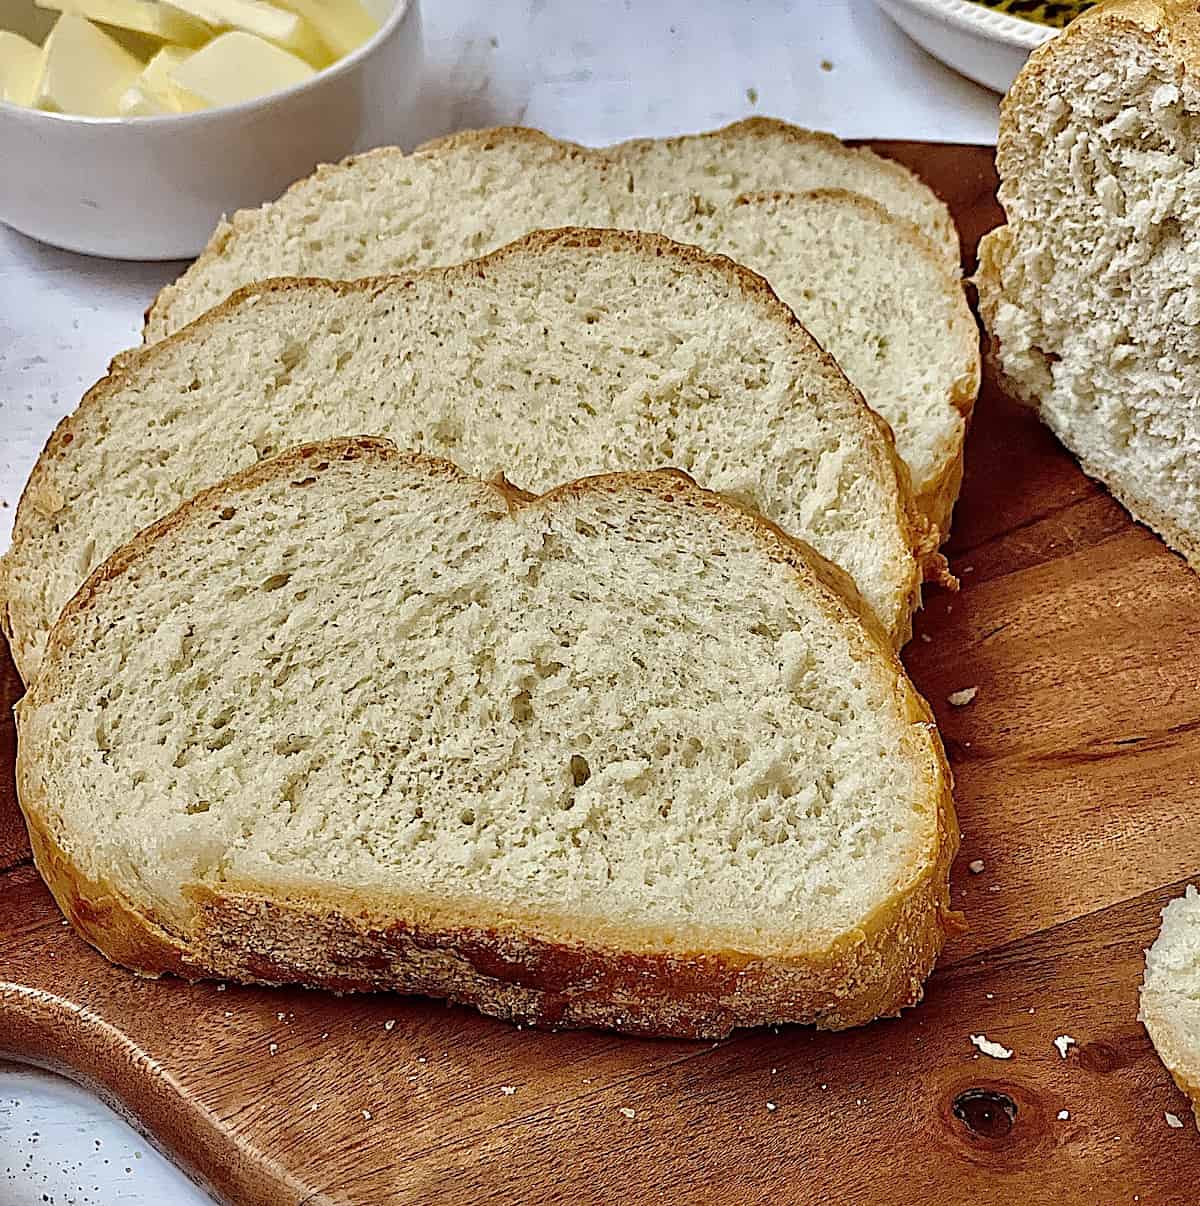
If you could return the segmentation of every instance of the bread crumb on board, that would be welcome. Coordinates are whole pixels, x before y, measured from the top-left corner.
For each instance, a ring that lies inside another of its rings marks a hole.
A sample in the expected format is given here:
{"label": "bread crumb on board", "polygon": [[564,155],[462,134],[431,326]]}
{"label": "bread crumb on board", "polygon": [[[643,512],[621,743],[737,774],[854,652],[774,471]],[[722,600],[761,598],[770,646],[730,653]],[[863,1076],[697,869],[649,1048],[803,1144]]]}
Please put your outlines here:
{"label": "bread crumb on board", "polygon": [[1053,1039],[1053,1044],[1057,1049],[1062,1059],[1067,1059],[1069,1046],[1076,1045],[1076,1041],[1071,1035],[1062,1034]]}
{"label": "bread crumb on board", "polygon": [[978,686],[972,686],[949,693],[947,697],[948,702],[955,707],[963,707],[969,705],[975,698],[978,692]]}
{"label": "bread crumb on board", "polygon": [[1013,1050],[1005,1047],[1001,1044],[988,1039],[984,1034],[973,1035],[969,1036],[971,1043],[982,1053],[992,1058],[1004,1060],[1012,1058]]}
{"label": "bread crumb on board", "polygon": [[1165,1112],[1164,1116],[1168,1126],[1173,1129],[1178,1129],[1184,1126],[1183,1122],[1176,1114],[1169,1112]]}
{"label": "bread crumb on board", "polygon": [[766,1104],[766,1109],[770,1112],[774,1112],[778,1109],[777,1103],[769,1101]]}
{"label": "bread crumb on board", "polygon": [[1070,1117],[1070,1112],[1065,1109],[1058,1111],[1057,1118],[1060,1121],[1068,1120]]}
{"label": "bread crumb on board", "polygon": [[635,1118],[636,1112],[633,1108],[627,1107],[621,1107],[618,1112],[624,1117],[631,1120]]}
{"label": "bread crumb on board", "polygon": [[386,1031],[390,1032],[396,1026],[396,1021],[393,1019],[385,1022],[383,1027]]}
{"label": "bread crumb on board", "polygon": [[501,1091],[503,1095],[508,1096],[514,1095],[516,1091],[516,1086],[506,1085],[501,1087]]}
{"label": "bread crumb on board", "polygon": [[983,872],[985,867],[984,860],[980,859],[974,859],[968,865],[968,870],[973,874],[977,875]]}

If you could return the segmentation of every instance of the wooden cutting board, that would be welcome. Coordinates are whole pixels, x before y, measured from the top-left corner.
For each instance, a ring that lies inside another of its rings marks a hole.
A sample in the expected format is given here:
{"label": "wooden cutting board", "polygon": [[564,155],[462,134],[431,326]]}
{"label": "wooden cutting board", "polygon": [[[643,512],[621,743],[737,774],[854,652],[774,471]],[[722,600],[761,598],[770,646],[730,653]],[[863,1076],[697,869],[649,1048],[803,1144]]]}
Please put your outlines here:
{"label": "wooden cutting board", "polygon": [[[31,866],[12,790],[14,672],[5,655],[0,749],[0,1029],[0,1051],[60,1070],[101,1093],[220,1198],[240,1204],[707,1202],[770,1203],[1184,1204],[1200,1197],[1200,1135],[1135,1017],[1143,949],[1155,936],[1160,908],[1200,866],[1200,580],[1080,472],[1047,432],[988,385],[979,403],[950,553],[962,593],[931,591],[906,658],[918,686],[934,705],[954,768],[964,839],[952,889],[972,928],[948,946],[921,1006],[897,1019],[839,1035],[794,1028],[746,1033],[719,1044],[629,1040],[596,1033],[535,1033],[427,1001],[144,981],[111,966],[67,929]],[[970,268],[978,235],[1000,220],[990,150],[889,143],[879,148],[916,168],[954,207]],[[978,1055],[968,1036],[982,1033],[1015,1051],[1005,1062]],[[978,687],[969,707],[949,707],[948,693]],[[1052,1041],[1065,1033],[1077,1040],[1063,1059]],[[1165,1110],[1186,1119],[1185,1129],[1167,1128]]]}

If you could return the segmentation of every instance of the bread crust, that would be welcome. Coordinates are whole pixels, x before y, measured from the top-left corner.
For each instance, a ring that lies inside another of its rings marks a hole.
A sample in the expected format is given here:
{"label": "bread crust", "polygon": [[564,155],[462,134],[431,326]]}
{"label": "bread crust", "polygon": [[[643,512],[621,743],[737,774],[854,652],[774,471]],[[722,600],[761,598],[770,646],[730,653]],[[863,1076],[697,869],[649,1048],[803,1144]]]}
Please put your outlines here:
{"label": "bread crust", "polygon": [[86,876],[71,857],[39,770],[40,744],[27,739],[36,711],[59,688],[59,660],[75,639],[78,618],[161,539],[264,482],[320,472],[329,461],[371,459],[466,478],[454,465],[415,453],[401,453],[387,441],[363,437],[301,447],[252,467],[197,496],[123,546],[90,576],[53,629],[44,672],[18,708],[17,794],[28,823],[36,863],[60,907],[79,932],[109,958],[143,974],[228,979],[249,983],[295,983],[341,991],[397,990],[459,1001],[496,1016],[543,1026],[597,1026],[646,1035],[720,1037],[736,1027],[799,1021],[833,1029],[856,1025],[915,1004],[947,934],[960,927],[949,901],[949,869],[959,845],[949,771],[929,708],[912,687],[881,628],[854,593],[844,573],[755,514],[699,487],[679,471],[617,474],[581,479],[534,498],[502,481],[487,483],[510,509],[548,507],[583,492],[639,490],[704,508],[753,538],[767,556],[828,589],[820,596],[831,622],[846,628],[868,657],[883,659],[894,679],[900,713],[910,721],[907,754],[919,768],[928,832],[908,877],[858,925],[830,941],[797,940],[776,948],[735,933],[694,927],[666,935],[656,928],[619,927],[590,918],[410,895],[387,897],[329,887],[314,889],[244,882],[196,883],[186,889],[196,908],[191,930],[183,934],[111,883]]}
{"label": "bread crust", "polygon": [[[297,289],[318,289],[341,295],[408,289],[414,280],[441,279],[451,283],[484,275],[508,259],[537,256],[564,247],[634,252],[722,273],[742,294],[763,308],[764,321],[778,322],[809,341],[825,367],[844,377],[833,358],[824,352],[762,277],[726,257],[648,233],[571,227],[548,231],[536,231],[481,258],[451,267],[427,269],[401,276],[335,281],[313,278],[281,278],[246,286],[181,330],[163,340],[121,353],[111,362],[109,375],[89,389],[74,412],[59,422],[35,464],[16,509],[11,549],[0,564],[0,625],[8,636],[17,668],[26,685],[36,677],[46,622],[35,602],[3,584],[15,566],[29,561],[32,536],[54,505],[55,464],[63,458],[92,411],[101,408],[109,397],[117,393],[135,370],[142,371],[171,348],[263,295]],[[907,468],[896,453],[893,431],[864,401],[861,394],[847,381],[861,411],[882,444],[881,471],[894,480],[895,513],[888,518],[912,555],[895,587],[899,603],[889,622],[897,648],[911,638],[911,615],[919,605],[923,580],[943,580],[944,562],[937,552],[939,537],[916,508]]]}

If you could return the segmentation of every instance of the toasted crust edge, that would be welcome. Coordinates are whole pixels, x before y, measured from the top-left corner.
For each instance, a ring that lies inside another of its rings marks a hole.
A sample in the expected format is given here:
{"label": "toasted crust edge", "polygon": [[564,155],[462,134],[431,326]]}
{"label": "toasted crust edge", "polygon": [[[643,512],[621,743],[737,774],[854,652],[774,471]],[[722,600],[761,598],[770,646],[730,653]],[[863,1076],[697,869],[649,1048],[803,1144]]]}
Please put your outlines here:
{"label": "toasted crust edge", "polygon": [[[110,882],[90,878],[77,869],[48,821],[54,811],[38,786],[36,746],[20,741],[17,762],[18,796],[29,827],[35,862],[63,912],[81,934],[110,959],[146,975],[174,974],[188,979],[223,978],[249,983],[295,983],[341,991],[399,990],[462,1002],[494,1016],[545,1026],[596,1026],[649,1035],[718,1038],[736,1027],[799,1021],[834,1029],[857,1025],[915,1003],[945,939],[960,924],[949,903],[949,870],[959,844],[950,773],[928,706],[916,693],[878,624],[847,589],[847,576],[777,527],[673,471],[605,475],[573,482],[534,498],[500,481],[489,483],[510,510],[549,504],[579,491],[637,488],[688,493],[688,502],[719,513],[726,522],[750,531],[766,554],[825,587],[832,621],[853,624],[852,633],[893,672],[902,713],[911,720],[909,755],[921,762],[932,822],[929,848],[910,879],[856,927],[821,950],[758,956],[720,941],[668,951],[654,933],[596,934],[569,917],[529,916],[528,932],[513,924],[512,911],[409,898],[380,905],[362,893],[275,893],[253,884],[192,887],[199,922],[195,935],[178,935],[130,901]],[[18,726],[55,687],[54,660],[72,642],[74,620],[152,546],[198,513],[267,481],[318,468],[320,459],[399,461],[469,478],[447,462],[397,450],[389,441],[362,437],[299,447],[248,469],[197,496],[134,538],[94,572],[56,623],[47,656],[50,667],[18,707]]]}
{"label": "toasted crust edge", "polygon": [[260,295],[300,288],[321,289],[340,294],[404,289],[410,281],[438,278],[453,281],[486,272],[507,259],[570,247],[672,257],[705,270],[721,272],[747,296],[763,306],[771,318],[802,334],[827,368],[837,373],[857,400],[859,408],[885,446],[883,471],[890,471],[895,481],[896,512],[891,519],[910,557],[907,567],[898,566],[896,614],[885,618],[897,649],[911,638],[913,612],[919,607],[922,581],[945,581],[945,563],[938,552],[939,536],[922,516],[914,500],[907,466],[899,459],[891,427],[869,407],[859,392],[762,277],[727,257],[651,233],[569,227],[531,233],[478,259],[449,267],[425,269],[401,276],[367,277],[346,281],[286,277],[248,285],[167,338],[123,352],[113,359],[108,375],[90,388],[72,413],[59,422],[35,464],[16,508],[11,548],[0,562],[0,623],[8,637],[17,669],[27,686],[36,677],[41,658],[37,640],[46,628],[43,619],[5,587],[12,566],[25,559],[26,530],[37,525],[47,494],[53,494],[51,466],[72,442],[84,416],[122,388],[131,373],[143,367],[194,332],[218,321]]}

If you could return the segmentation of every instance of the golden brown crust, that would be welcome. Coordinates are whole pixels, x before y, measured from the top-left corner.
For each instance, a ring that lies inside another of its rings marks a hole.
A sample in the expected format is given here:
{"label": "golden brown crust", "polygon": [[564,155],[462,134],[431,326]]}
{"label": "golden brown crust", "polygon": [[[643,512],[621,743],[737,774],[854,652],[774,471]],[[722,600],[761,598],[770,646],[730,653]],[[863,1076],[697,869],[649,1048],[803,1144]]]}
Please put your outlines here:
{"label": "golden brown crust", "polygon": [[[11,548],[1,571],[23,557],[29,529],[39,526],[35,514],[44,514],[46,494],[52,493],[55,465],[91,415],[122,388],[134,370],[142,370],[195,332],[215,323],[262,295],[302,288],[323,290],[339,295],[409,289],[415,281],[439,277],[450,282],[483,276],[506,259],[537,255],[561,247],[634,251],[722,273],[746,296],[763,307],[766,320],[779,322],[810,344],[826,368],[844,377],[833,358],[823,351],[765,279],[730,259],[653,234],[589,228],[566,228],[532,233],[472,262],[398,276],[335,281],[313,278],[279,278],[246,286],[181,330],[163,340],[122,353],[111,362],[110,374],[87,391],[76,410],[59,423],[35,464],[16,511]],[[889,620],[897,648],[911,638],[911,614],[919,605],[922,580],[937,579],[936,559],[929,556],[930,531],[913,498],[907,468],[897,455],[892,429],[869,408],[859,392],[847,381],[846,385],[882,441],[881,472],[894,475],[896,511],[891,520],[913,557],[897,590],[903,601]],[[28,685],[37,673],[37,651],[44,618],[12,591],[0,612],[19,673]]]}
{"label": "golden brown crust", "polygon": [[393,989],[461,1001],[494,1015],[546,1026],[603,1026],[634,1033],[716,1038],[739,1026],[798,1020],[833,1029],[856,1025],[915,1003],[947,934],[959,926],[949,902],[949,870],[958,845],[949,771],[928,707],[912,687],[883,632],[868,614],[861,626],[852,621],[862,604],[840,594],[846,576],[778,528],[674,471],[601,475],[570,483],[535,498],[502,482],[478,483],[511,510],[549,506],[582,493],[643,491],[708,510],[732,527],[751,535],[768,556],[827,589],[820,595],[829,617],[893,674],[901,712],[910,720],[907,755],[919,766],[928,815],[927,843],[906,881],[855,928],[822,945],[800,938],[788,948],[751,950],[738,933],[696,928],[665,936],[659,928],[620,928],[590,919],[409,895],[387,899],[328,886],[318,889],[235,882],[193,884],[186,889],[196,908],[192,931],[177,934],[110,885],[81,873],[52,829],[53,801],[46,799],[37,767],[38,745],[24,740],[38,706],[57,691],[58,662],[74,640],[78,617],[161,539],[213,508],[222,508],[263,482],[319,473],[333,460],[370,460],[473,480],[448,462],[397,450],[388,441],[363,437],[301,447],[250,468],[192,499],[128,543],[92,574],[60,618],[51,636],[45,672],[19,707],[18,795],[28,821],[37,865],[60,906],[79,932],[110,958],[145,974],[171,973],[193,979],[214,977],[261,983],[295,982],[342,991]]}

